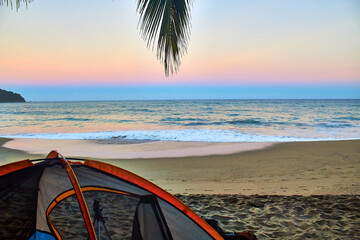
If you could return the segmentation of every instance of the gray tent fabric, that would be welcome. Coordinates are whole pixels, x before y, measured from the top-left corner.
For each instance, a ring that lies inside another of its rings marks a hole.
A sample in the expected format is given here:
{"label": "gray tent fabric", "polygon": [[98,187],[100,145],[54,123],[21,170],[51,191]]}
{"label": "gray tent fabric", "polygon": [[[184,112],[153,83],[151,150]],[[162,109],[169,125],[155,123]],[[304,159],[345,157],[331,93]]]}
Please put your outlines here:
{"label": "gray tent fabric", "polygon": [[[95,216],[93,202],[101,203],[101,213],[105,216],[107,229],[112,239],[145,240],[155,239],[160,240],[200,240],[223,239],[209,225],[173,196],[151,183],[142,178],[124,170],[111,165],[95,161],[86,160],[85,162],[71,162],[70,165],[79,185],[82,196],[85,200],[86,210],[93,221]],[[84,209],[80,209],[79,197],[76,192],[62,158],[47,159],[35,164],[29,162],[0,167],[0,206],[3,212],[0,222],[0,233],[1,239],[29,239],[33,240],[74,239],[88,239],[90,231],[86,225],[83,217]],[[104,226],[100,224],[99,228],[91,230],[106,240]],[[19,218],[17,225],[7,223],[20,216],[25,209],[25,215]]]}

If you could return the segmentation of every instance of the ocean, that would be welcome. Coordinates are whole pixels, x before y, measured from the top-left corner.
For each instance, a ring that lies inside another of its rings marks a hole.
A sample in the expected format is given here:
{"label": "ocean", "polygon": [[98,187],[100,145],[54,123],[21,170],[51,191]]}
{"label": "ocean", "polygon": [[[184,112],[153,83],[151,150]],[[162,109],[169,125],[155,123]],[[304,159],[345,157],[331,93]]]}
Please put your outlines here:
{"label": "ocean", "polygon": [[44,102],[10,103],[0,104],[0,137],[19,138],[62,139],[117,139],[121,140],[180,141],[231,142],[273,142],[360,139],[360,99],[355,100],[170,100],[124,101],[68,102]]}

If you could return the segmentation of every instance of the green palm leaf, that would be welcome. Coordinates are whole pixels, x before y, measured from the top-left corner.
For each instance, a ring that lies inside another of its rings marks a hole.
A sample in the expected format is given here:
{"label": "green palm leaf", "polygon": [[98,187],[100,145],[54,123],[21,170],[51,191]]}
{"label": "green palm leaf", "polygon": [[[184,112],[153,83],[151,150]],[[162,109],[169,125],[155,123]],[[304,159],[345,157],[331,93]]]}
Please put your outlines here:
{"label": "green palm leaf", "polygon": [[[157,58],[164,64],[166,77],[170,73],[172,74],[177,71],[180,65],[180,59],[183,54],[186,53],[190,32],[190,8],[191,0],[138,0],[137,9],[140,15],[140,29],[144,38],[147,42],[148,46],[154,45],[157,37]],[[18,10],[21,3],[27,4],[34,0],[16,0],[16,9]],[[13,8],[12,0],[1,0],[0,5],[6,5]]]}
{"label": "green palm leaf", "polygon": [[165,69],[165,74],[168,76],[171,71],[171,74],[177,71],[180,64],[180,57],[186,52],[190,31],[190,0],[138,0],[137,8],[140,15],[140,28],[144,38],[150,46],[156,42],[156,38],[158,35],[157,44],[157,56],[160,61],[163,62]]}

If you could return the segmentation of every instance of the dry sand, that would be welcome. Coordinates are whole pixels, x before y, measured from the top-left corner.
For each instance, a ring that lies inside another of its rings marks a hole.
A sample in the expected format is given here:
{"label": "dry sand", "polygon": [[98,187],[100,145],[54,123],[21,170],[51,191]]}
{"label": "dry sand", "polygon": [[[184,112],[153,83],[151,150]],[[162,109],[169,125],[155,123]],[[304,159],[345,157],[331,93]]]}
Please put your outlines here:
{"label": "dry sand", "polygon": [[322,195],[304,196],[296,195],[290,196],[268,195],[255,195],[251,196],[237,195],[178,195],[176,196],[201,216],[217,220],[221,228],[227,232],[240,232],[246,230],[254,232],[259,240],[266,239],[344,239],[360,239],[360,196],[342,195]]}
{"label": "dry sand", "polygon": [[[171,157],[124,159],[105,159],[103,160],[134,172],[154,182],[171,193],[182,194],[177,196],[200,215],[216,219],[224,230],[231,231],[238,231],[249,230],[253,231],[262,239],[360,239],[360,140],[350,141],[298,142],[270,144],[271,146],[258,145],[252,149],[240,148],[241,144],[237,145],[223,144],[183,145],[187,157]],[[0,164],[11,161],[40,157],[44,155],[32,155],[19,150],[26,150],[29,146],[18,146],[18,150],[0,147]],[[145,148],[154,152],[169,149],[168,143],[126,145],[131,148],[141,148],[150,144],[151,148]],[[71,156],[87,156],[88,149],[79,146],[90,146],[88,140],[76,146],[82,150]],[[107,144],[91,142],[91,152],[109,155],[99,146]],[[175,149],[176,154],[181,153],[182,148],[175,143],[171,148]],[[0,139],[0,144],[7,142],[6,147],[12,146],[8,139]],[[36,153],[49,152],[52,148],[43,144],[44,150]],[[205,149],[212,149],[211,156],[205,156]],[[199,146],[201,154],[196,153]],[[115,147],[120,144],[110,144]],[[115,231],[111,234],[119,234]]]}

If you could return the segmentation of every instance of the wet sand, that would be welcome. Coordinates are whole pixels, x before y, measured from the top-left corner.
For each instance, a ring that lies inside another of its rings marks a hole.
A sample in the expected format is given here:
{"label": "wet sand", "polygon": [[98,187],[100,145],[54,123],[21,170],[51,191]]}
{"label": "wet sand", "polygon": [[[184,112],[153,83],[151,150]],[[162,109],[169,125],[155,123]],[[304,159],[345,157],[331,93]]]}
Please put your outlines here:
{"label": "wet sand", "polygon": [[27,159],[31,159],[42,158],[43,156],[44,155],[32,154],[21,150],[11,149],[2,146],[6,143],[12,140],[13,139],[5,138],[0,138],[0,165],[1,165],[12,162]]}
{"label": "wet sand", "polygon": [[51,150],[57,150],[65,156],[82,157],[102,159],[127,159],[150,158],[165,158],[201,156],[218,155],[231,154],[245,151],[262,149],[273,145],[273,143],[243,142],[222,143],[202,142],[186,142],[164,141],[149,141],[145,142],[141,141],[123,140],[114,139],[108,140],[75,140],[31,139],[13,139],[4,143],[4,147],[14,149],[25,151],[31,154],[40,154],[45,155]]}

